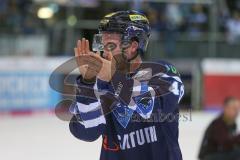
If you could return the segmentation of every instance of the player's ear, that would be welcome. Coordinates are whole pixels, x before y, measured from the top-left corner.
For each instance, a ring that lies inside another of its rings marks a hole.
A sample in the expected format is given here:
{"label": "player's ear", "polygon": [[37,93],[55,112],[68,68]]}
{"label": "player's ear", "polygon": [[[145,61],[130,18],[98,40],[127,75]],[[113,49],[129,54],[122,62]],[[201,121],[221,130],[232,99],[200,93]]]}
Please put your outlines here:
{"label": "player's ear", "polygon": [[138,48],[138,44],[139,45],[137,41],[132,41],[131,48],[131,53],[134,54],[135,54]]}

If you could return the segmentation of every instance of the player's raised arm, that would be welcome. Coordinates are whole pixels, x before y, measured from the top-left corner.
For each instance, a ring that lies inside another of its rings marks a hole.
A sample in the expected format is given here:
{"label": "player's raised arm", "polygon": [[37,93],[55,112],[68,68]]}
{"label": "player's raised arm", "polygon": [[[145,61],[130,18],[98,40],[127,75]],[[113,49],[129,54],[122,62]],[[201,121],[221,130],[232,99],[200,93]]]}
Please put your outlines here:
{"label": "player's raised arm", "polygon": [[[91,52],[89,48],[89,41],[84,38],[82,40],[78,40],[76,48],[74,48],[76,60],[79,67],[80,75],[77,79],[77,84],[79,89],[77,91],[76,98],[76,102],[73,103],[69,111],[74,115],[71,120],[69,125],[71,133],[76,137],[83,140],[88,141],[94,141],[103,133],[106,122],[101,108],[101,104],[98,96],[94,92],[95,89],[97,89],[96,84],[96,77],[100,69],[101,69],[102,63],[91,58],[91,54],[92,55],[96,53]],[[81,92],[82,87],[87,88]],[[87,95],[86,93],[80,94],[87,91]]]}

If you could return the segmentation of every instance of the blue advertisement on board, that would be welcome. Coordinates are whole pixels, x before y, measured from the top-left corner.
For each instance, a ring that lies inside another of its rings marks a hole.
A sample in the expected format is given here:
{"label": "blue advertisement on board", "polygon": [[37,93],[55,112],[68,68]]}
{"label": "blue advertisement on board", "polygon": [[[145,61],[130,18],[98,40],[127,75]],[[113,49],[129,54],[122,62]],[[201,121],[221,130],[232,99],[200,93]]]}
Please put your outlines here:
{"label": "blue advertisement on board", "polygon": [[14,71],[10,72],[1,72],[0,75],[0,111],[19,110],[30,110],[45,109],[49,109],[54,108],[59,101],[61,97],[61,95],[55,91],[50,88],[49,83],[49,77],[51,73],[47,71]]}

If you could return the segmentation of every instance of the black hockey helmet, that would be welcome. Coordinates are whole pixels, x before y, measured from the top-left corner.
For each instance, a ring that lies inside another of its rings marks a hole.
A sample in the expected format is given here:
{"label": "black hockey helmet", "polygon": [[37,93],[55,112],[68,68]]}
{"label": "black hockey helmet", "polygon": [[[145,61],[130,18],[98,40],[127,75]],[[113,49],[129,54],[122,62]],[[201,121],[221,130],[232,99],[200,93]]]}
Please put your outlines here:
{"label": "black hockey helmet", "polygon": [[100,21],[100,24],[98,29],[99,33],[106,32],[111,32],[118,33],[122,34],[122,42],[128,42],[134,40],[138,41],[139,45],[138,51],[142,54],[146,51],[147,46],[149,39],[150,33],[150,29],[149,22],[146,16],[143,14],[137,11],[131,10],[127,10],[129,11],[119,11],[108,14]]}

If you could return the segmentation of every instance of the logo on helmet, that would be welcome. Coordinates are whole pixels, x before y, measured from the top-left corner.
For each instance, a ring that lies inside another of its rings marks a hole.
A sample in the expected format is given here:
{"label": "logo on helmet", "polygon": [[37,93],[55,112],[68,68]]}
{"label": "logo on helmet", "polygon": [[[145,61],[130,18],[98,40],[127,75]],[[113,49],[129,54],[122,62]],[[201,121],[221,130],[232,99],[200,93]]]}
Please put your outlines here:
{"label": "logo on helmet", "polygon": [[148,20],[145,16],[139,15],[129,15],[129,17],[131,20],[132,21],[137,21],[141,20],[149,22],[148,21]]}

